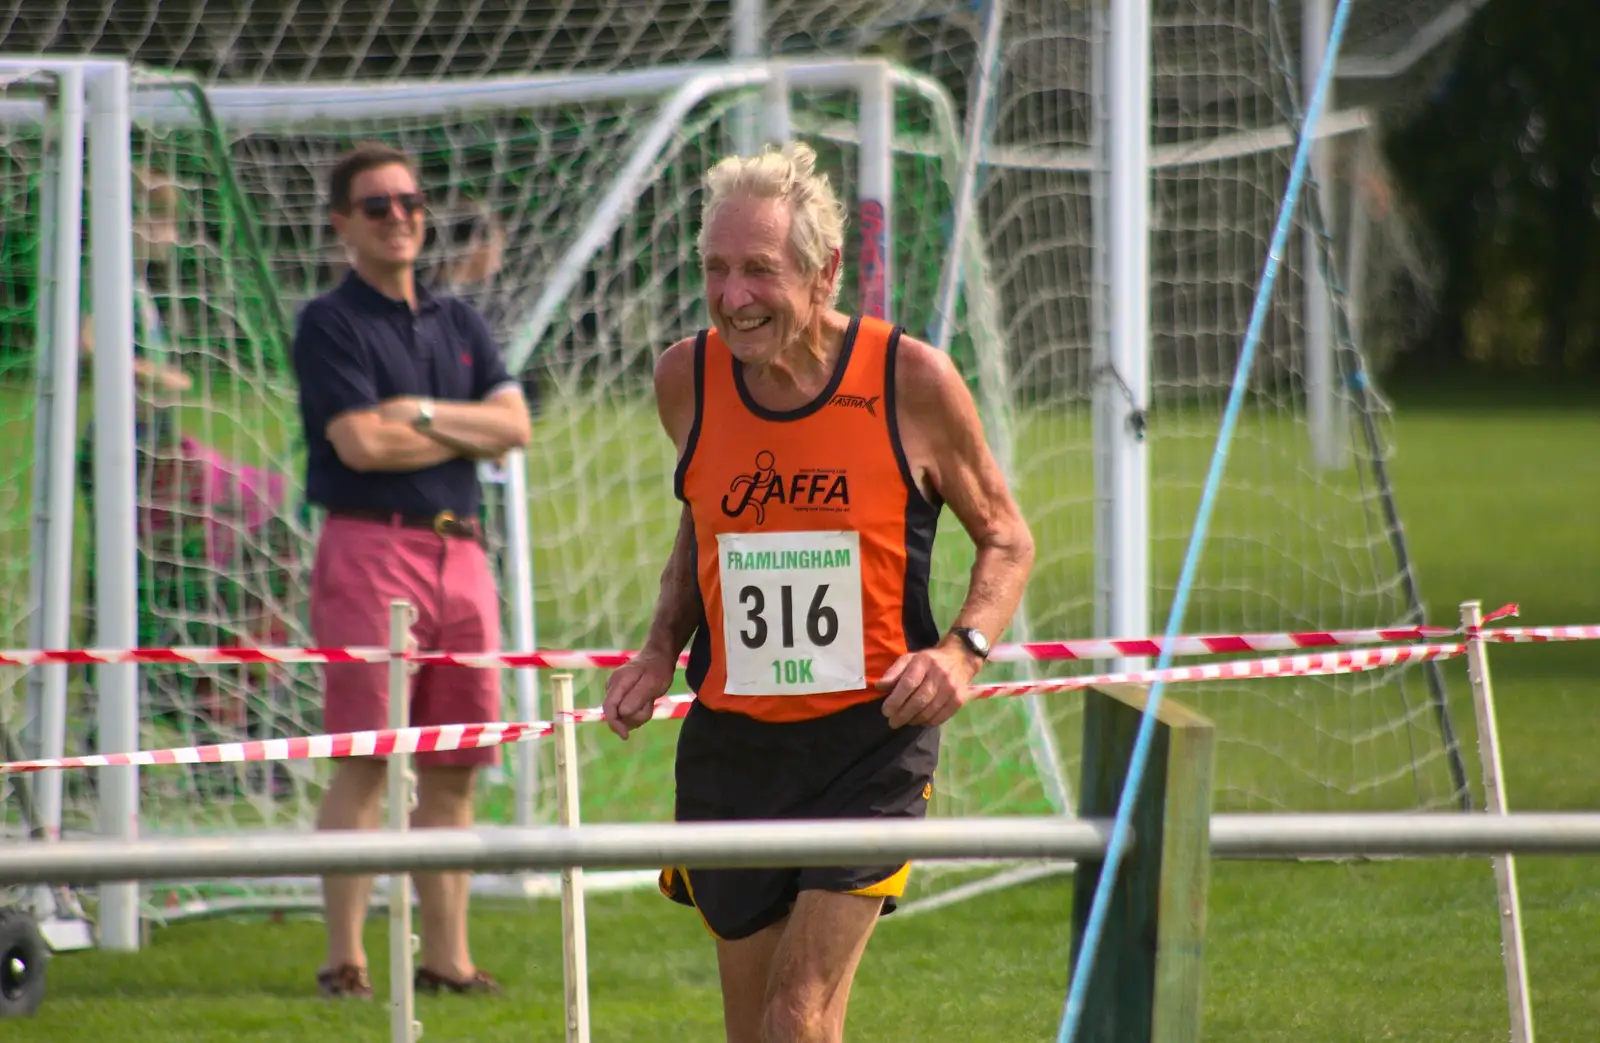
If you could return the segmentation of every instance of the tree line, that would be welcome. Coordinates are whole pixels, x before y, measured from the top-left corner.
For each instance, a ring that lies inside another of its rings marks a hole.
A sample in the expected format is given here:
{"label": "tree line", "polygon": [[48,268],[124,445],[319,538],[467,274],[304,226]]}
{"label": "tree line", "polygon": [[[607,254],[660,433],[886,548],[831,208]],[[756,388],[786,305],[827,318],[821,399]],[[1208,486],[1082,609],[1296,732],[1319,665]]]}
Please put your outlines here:
{"label": "tree line", "polygon": [[1600,4],[1593,0],[1490,0],[1463,30],[1447,70],[1420,104],[1410,107],[1385,130],[1384,150],[1398,193],[1413,214],[1437,271],[1437,292],[1430,318],[1399,351],[1396,366],[1436,372],[1446,369],[1527,369],[1554,374],[1600,373]]}

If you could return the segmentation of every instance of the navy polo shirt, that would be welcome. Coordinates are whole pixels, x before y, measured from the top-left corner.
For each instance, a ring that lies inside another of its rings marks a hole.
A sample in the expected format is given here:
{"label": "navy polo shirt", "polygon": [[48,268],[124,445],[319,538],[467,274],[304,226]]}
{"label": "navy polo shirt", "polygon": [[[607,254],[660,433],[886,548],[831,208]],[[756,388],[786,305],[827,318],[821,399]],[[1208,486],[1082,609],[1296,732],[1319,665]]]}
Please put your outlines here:
{"label": "navy polo shirt", "polygon": [[351,270],[339,286],[309,302],[299,316],[293,348],[293,362],[299,385],[300,410],[307,445],[306,488],[309,501],[327,508],[432,516],[445,509],[465,518],[477,514],[481,497],[475,461],[460,458],[412,472],[358,472],[344,465],[326,434],[327,424],[345,412],[374,408],[392,397],[413,396],[448,401],[478,401],[503,384],[514,383],[485,321],[467,302],[418,286],[416,310],[379,292]]}

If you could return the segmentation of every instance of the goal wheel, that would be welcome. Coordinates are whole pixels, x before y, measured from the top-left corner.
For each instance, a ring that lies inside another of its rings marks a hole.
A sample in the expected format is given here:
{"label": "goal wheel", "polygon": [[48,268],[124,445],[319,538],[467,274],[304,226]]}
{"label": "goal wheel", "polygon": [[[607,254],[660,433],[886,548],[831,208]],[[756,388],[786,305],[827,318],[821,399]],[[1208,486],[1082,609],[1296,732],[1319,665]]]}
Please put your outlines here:
{"label": "goal wheel", "polygon": [[32,1016],[43,1000],[46,986],[46,964],[49,957],[49,950],[32,917],[16,910],[0,910],[0,1018]]}

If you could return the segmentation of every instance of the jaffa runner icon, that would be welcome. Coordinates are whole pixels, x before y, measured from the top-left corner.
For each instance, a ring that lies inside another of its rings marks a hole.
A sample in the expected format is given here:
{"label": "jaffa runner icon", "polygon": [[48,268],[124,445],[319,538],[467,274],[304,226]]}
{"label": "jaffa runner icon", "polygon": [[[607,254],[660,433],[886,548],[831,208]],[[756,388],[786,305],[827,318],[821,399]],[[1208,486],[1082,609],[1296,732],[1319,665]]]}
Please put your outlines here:
{"label": "jaffa runner icon", "polygon": [[722,511],[729,517],[739,517],[749,510],[754,511],[757,524],[765,524],[766,505],[776,502],[804,511],[848,511],[850,502],[847,474],[844,469],[802,468],[786,475],[778,470],[774,454],[766,449],[756,453],[754,472],[737,475],[730,484],[730,492],[722,499]]}

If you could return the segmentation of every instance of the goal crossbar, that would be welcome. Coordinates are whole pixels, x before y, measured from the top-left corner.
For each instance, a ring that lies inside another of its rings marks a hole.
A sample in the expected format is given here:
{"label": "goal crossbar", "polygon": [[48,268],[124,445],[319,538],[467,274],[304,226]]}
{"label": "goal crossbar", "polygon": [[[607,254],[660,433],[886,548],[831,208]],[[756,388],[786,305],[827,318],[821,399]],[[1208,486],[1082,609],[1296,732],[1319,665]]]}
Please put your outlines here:
{"label": "goal crossbar", "polygon": [[[500,111],[526,105],[550,106],[576,103],[660,97],[697,80],[706,80],[706,92],[762,86],[780,76],[794,89],[853,88],[874,75],[886,74],[894,86],[915,94],[935,107],[937,120],[953,130],[956,122],[950,97],[935,79],[881,59],[841,58],[825,60],[779,60],[690,63],[592,75],[519,75],[463,80],[398,81],[370,84],[314,83],[254,86],[202,85],[191,77],[136,69],[138,93],[132,108],[139,122],[164,129],[201,127],[202,119],[191,104],[192,91],[203,90],[212,116],[235,131],[258,131],[314,123],[336,117],[341,120],[376,119],[401,115],[414,118]],[[93,60],[61,61],[0,58],[0,73],[49,72],[71,67],[94,70],[123,64]],[[42,111],[30,102],[9,102],[0,111],[7,114]]]}

